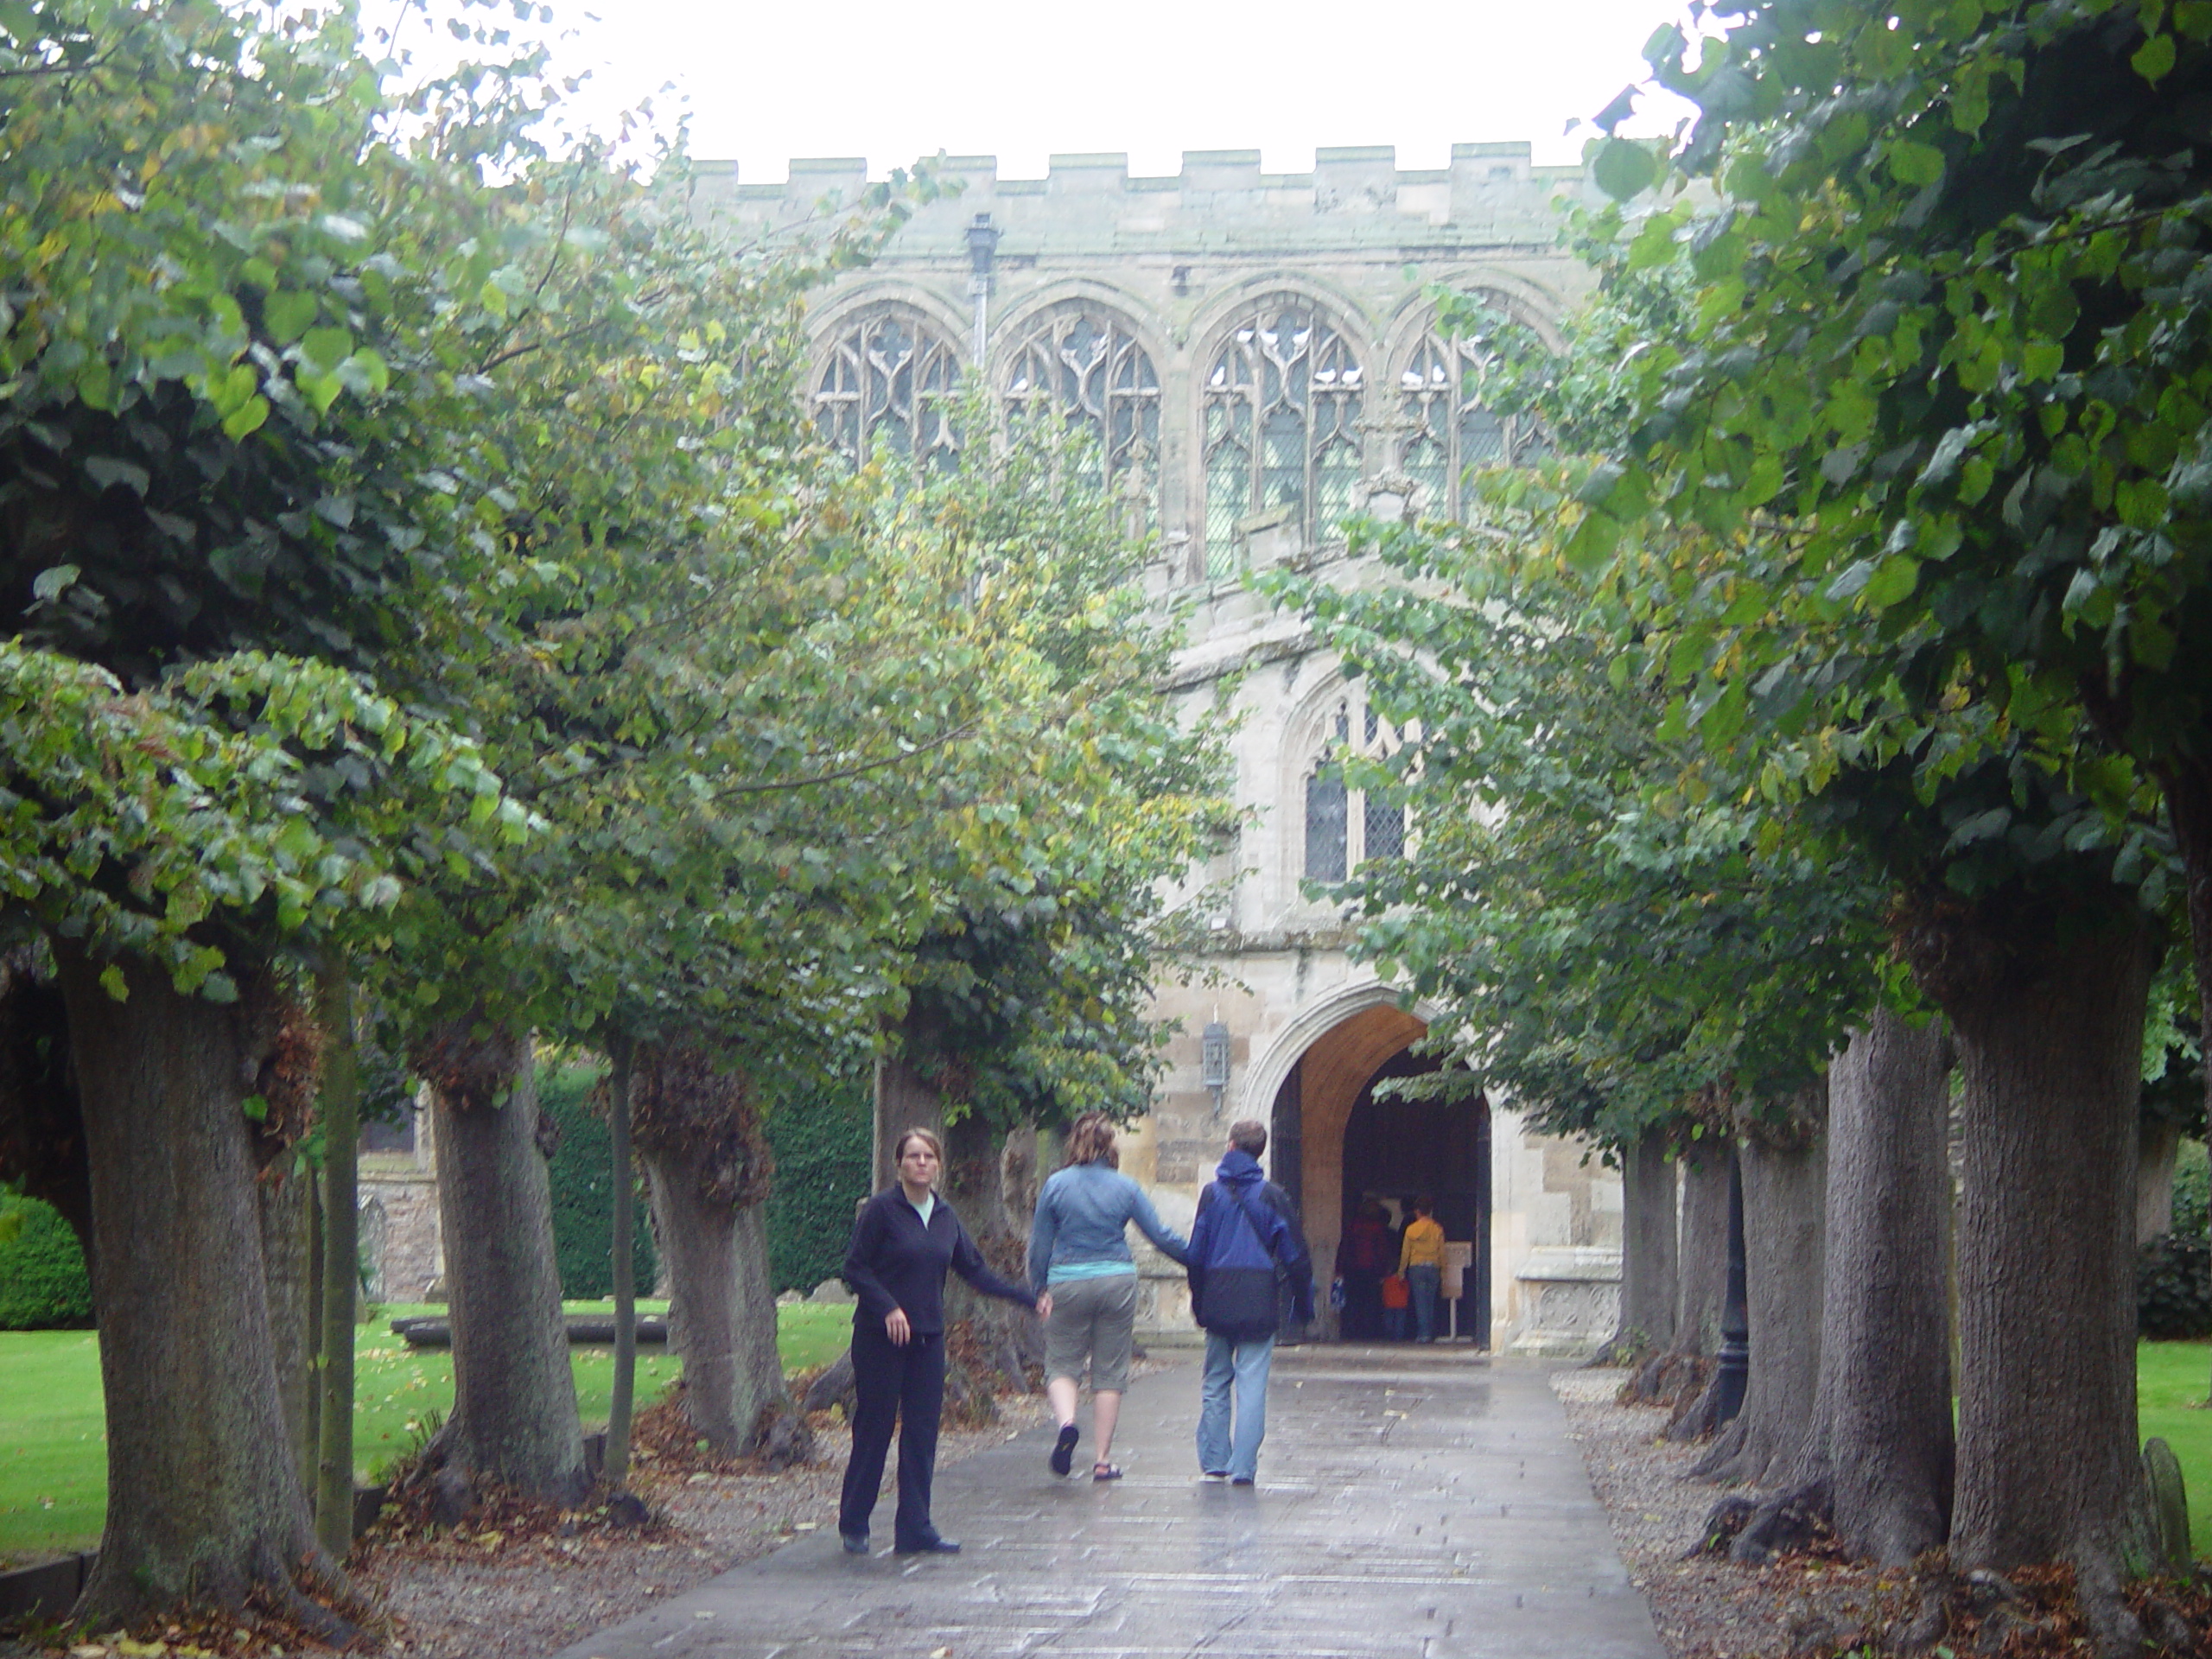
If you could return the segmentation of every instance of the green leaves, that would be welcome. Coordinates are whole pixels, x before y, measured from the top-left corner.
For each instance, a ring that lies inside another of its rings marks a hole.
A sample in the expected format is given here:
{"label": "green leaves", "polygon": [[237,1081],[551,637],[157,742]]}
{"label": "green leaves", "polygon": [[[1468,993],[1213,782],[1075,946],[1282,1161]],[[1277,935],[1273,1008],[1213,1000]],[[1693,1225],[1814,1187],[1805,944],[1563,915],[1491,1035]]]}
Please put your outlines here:
{"label": "green leaves", "polygon": [[1626,201],[1650,188],[1661,175],[1660,160],[1647,145],[1632,140],[1608,136],[1596,141],[1586,161],[1592,179],[1601,190],[1616,200]]}

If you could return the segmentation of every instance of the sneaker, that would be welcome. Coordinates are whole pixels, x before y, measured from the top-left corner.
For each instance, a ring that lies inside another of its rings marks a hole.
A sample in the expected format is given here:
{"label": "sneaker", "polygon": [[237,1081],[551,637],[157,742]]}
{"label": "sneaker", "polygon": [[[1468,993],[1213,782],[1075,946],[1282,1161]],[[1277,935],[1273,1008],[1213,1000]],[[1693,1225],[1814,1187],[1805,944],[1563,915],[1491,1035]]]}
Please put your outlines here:
{"label": "sneaker", "polygon": [[1202,1479],[1205,1483],[1219,1484],[1227,1482],[1229,1478],[1227,1472],[1223,1471],[1207,1471],[1203,1473]]}
{"label": "sneaker", "polygon": [[1250,1488],[1255,1484],[1255,1478],[1252,1477],[1234,1477],[1230,1484],[1235,1486]]}
{"label": "sneaker", "polygon": [[870,1535],[864,1533],[840,1532],[840,1537],[844,1552],[849,1554],[866,1555],[870,1552]]}

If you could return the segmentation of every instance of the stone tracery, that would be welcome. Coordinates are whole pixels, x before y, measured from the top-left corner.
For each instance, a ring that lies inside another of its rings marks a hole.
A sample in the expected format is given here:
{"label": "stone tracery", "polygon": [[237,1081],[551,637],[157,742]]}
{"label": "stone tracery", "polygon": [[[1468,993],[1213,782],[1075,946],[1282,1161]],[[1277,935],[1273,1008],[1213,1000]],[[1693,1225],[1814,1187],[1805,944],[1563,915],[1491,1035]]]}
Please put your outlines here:
{"label": "stone tracery", "polygon": [[905,307],[887,306],[868,311],[835,334],[816,378],[811,398],[817,426],[826,439],[856,466],[882,455],[900,455],[925,467],[948,462],[960,446],[951,407],[962,368],[957,346],[919,315]]}
{"label": "stone tracery", "polygon": [[1423,487],[1422,512],[1431,516],[1460,518],[1465,511],[1464,477],[1470,467],[1527,460],[1535,447],[1535,433],[1527,417],[1497,414],[1484,404],[1484,379],[1493,355],[1479,339],[1450,340],[1432,329],[1420,338],[1398,376],[1400,429],[1398,469]]}
{"label": "stone tracery", "polygon": [[1225,576],[1236,568],[1238,524],[1248,516],[1271,509],[1287,509],[1308,543],[1318,540],[1350,510],[1362,465],[1358,430],[1364,384],[1363,370],[1343,334],[1302,298],[1279,296],[1263,302],[1243,317],[1224,340],[1204,382],[1205,530],[1210,574]]}
{"label": "stone tracery", "polygon": [[1141,500],[1141,529],[1156,525],[1159,513],[1161,404],[1160,379],[1151,357],[1126,321],[1096,308],[1069,306],[1040,320],[1013,354],[1002,392],[1010,421],[1052,411],[1093,438],[1096,452],[1090,479],[1113,493]]}

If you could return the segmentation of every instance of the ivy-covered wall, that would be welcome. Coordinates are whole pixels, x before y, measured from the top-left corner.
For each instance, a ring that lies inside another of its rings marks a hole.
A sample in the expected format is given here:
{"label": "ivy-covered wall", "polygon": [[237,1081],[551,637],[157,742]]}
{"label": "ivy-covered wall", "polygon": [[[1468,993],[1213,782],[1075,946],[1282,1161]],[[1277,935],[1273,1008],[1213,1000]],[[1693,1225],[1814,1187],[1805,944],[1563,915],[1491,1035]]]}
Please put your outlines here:
{"label": "ivy-covered wall", "polygon": [[785,1087],[769,1109],[766,1128],[777,1166],[768,1210],[772,1268],[777,1289],[806,1292],[837,1274],[850,1237],[855,1208],[870,1193],[872,1078],[863,1072]]}
{"label": "ivy-covered wall", "polygon": [[[560,1141],[550,1166],[556,1262],[565,1298],[595,1300],[611,1296],[612,1165],[606,1121],[590,1101],[604,1070],[595,1057],[588,1061],[569,1060],[541,1063],[537,1078],[541,1109],[552,1117],[560,1128]],[[651,1293],[658,1270],[642,1193],[633,1206],[633,1271],[639,1294]]]}
{"label": "ivy-covered wall", "polygon": [[[869,1193],[871,1079],[862,1073],[779,1086],[768,1110],[767,1130],[777,1166],[768,1211],[772,1271],[777,1289],[806,1292],[838,1272],[849,1241],[855,1207]],[[613,1294],[608,1243],[612,1226],[611,1166],[606,1123],[590,1099],[604,1071],[595,1058],[543,1063],[537,1077],[541,1106],[560,1125],[561,1141],[550,1166],[556,1259],[565,1297],[576,1300],[607,1298]],[[642,1188],[638,1195],[633,1264],[640,1294],[656,1286],[658,1268]]]}
{"label": "ivy-covered wall", "polygon": [[86,1327],[93,1323],[92,1293],[86,1265],[76,1236],[57,1211],[35,1198],[0,1193],[0,1329],[20,1330]]}

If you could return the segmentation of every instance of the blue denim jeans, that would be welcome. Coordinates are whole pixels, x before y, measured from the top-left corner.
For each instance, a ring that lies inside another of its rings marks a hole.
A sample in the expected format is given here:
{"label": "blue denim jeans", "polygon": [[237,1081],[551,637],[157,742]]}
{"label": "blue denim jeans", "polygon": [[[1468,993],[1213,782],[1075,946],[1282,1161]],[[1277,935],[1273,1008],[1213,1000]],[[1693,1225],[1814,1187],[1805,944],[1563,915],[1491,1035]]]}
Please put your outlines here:
{"label": "blue denim jeans", "polygon": [[1197,1430],[1197,1451],[1202,1472],[1225,1472],[1234,1479],[1255,1479],[1257,1458],[1265,1429],[1265,1403],[1274,1338],[1271,1336],[1232,1342],[1229,1338],[1209,1332],[1207,1338],[1200,1411]]}
{"label": "blue denim jeans", "polygon": [[1423,1343],[1433,1342],[1435,1337],[1437,1308],[1440,1282],[1440,1268],[1433,1265],[1414,1265],[1406,1269],[1414,1319],[1417,1340]]}

